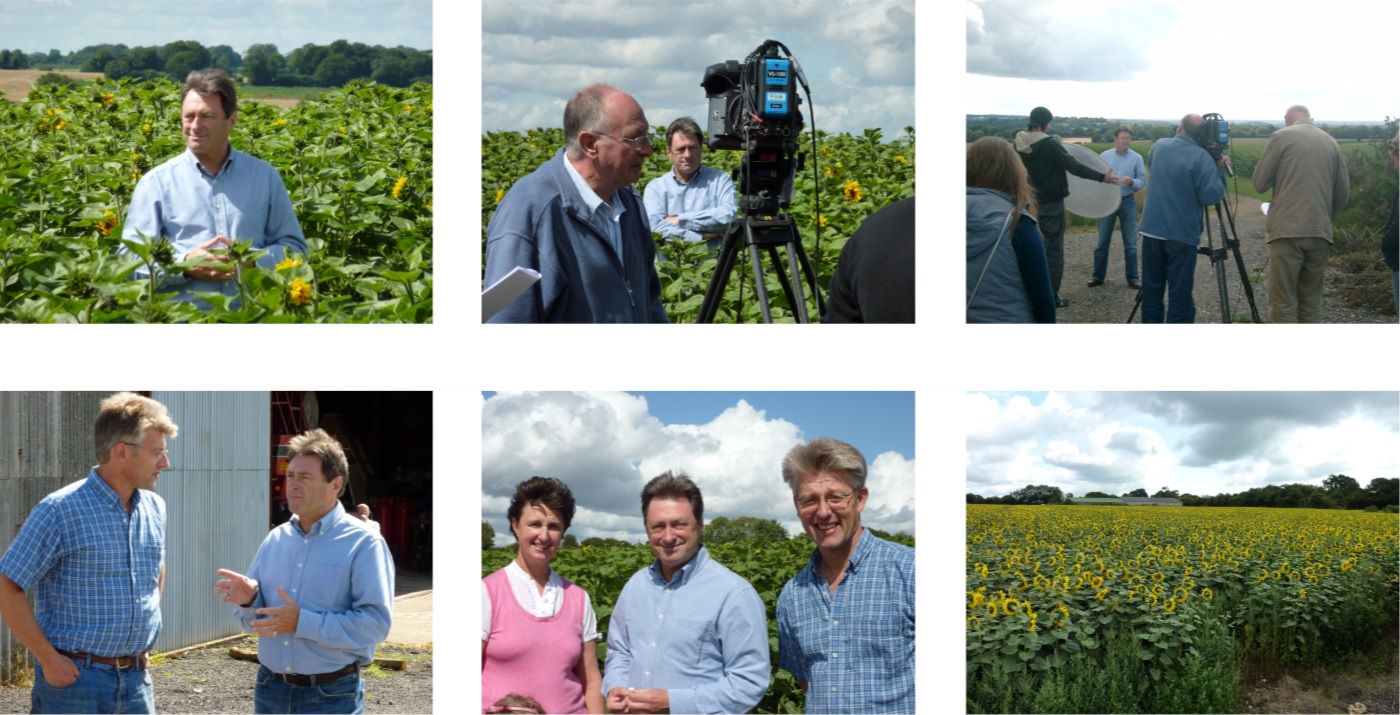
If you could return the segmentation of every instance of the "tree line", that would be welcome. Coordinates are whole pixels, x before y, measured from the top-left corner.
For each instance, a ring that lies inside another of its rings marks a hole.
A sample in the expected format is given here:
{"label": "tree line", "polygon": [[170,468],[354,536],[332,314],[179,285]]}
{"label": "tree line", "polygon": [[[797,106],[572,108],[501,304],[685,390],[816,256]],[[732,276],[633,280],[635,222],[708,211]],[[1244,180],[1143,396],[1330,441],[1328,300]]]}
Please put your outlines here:
{"label": "tree line", "polygon": [[[790,538],[785,528],[775,520],[744,516],[732,519],[721,516],[706,522],[704,526],[703,543],[713,545],[746,541],[767,542],[786,541],[791,538],[806,539],[805,533]],[[623,540],[604,537],[591,537],[580,541],[572,534],[566,534],[562,543],[563,548],[586,546],[611,547],[615,546],[628,547],[633,545]],[[866,526],[871,532],[880,538],[913,547],[915,543],[914,537],[902,531],[893,534]],[[495,548],[496,532],[488,521],[482,520],[482,541],[483,549]],[[513,549],[518,548],[509,532],[506,532],[502,548]]]}
{"label": "tree line", "polygon": [[181,40],[158,46],[129,47],[123,44],[105,44],[91,45],[64,55],[57,50],[26,54],[21,50],[0,50],[0,69],[40,69],[73,68],[88,72],[101,72],[109,79],[135,78],[140,79],[168,78],[181,83],[189,72],[210,67],[221,68],[256,85],[335,87],[355,79],[366,79],[390,86],[407,87],[417,82],[432,83],[432,52],[412,48],[373,46],[341,39],[324,46],[308,43],[293,50],[284,57],[275,44],[254,44],[241,54],[228,45],[206,47],[197,41]]}
{"label": "tree line", "polygon": [[[1063,137],[1087,137],[1094,143],[1112,143],[1118,126],[1127,126],[1132,130],[1134,139],[1155,141],[1173,136],[1174,122],[1128,120],[1110,120],[1099,117],[1057,117],[1052,124],[1053,134]],[[1027,128],[1026,116],[998,115],[967,115],[967,142],[971,143],[984,136],[996,136],[1013,141],[1016,133]],[[1319,124],[1318,126],[1340,141],[1350,139],[1354,141],[1390,139],[1395,133],[1385,123],[1375,124]],[[1231,138],[1269,137],[1283,124],[1230,121],[1229,131]]]}
{"label": "tree line", "polygon": [[[1294,483],[1251,488],[1242,492],[1200,496],[1164,487],[1149,495],[1146,489],[1140,488],[1118,495],[1095,491],[1080,495],[1084,498],[1142,497],[1179,499],[1185,507],[1206,506],[1346,509],[1400,512],[1400,478],[1374,478],[1363,488],[1356,479],[1345,475],[1328,475],[1321,486]],[[1002,504],[1025,505],[1063,504],[1076,496],[1072,493],[1065,493],[1058,487],[1047,485],[1028,485],[1005,496],[984,497],[970,492],[966,495],[968,504]]]}

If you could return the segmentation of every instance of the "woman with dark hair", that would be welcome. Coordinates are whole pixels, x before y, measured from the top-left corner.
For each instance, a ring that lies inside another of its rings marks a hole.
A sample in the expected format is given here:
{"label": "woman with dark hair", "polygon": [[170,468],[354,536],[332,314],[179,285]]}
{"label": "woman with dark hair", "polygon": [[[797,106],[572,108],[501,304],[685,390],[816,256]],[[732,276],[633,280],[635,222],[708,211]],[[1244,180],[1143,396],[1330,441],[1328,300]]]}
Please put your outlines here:
{"label": "woman with dark hair", "polygon": [[518,542],[517,556],[509,565],[482,580],[482,701],[484,710],[509,693],[520,693],[533,698],[549,713],[602,713],[603,703],[596,647],[597,638],[596,615],[585,591],[554,573],[550,566],[575,513],[575,501],[568,487],[557,479],[536,476],[519,484],[508,509],[511,530]]}
{"label": "woman with dark hair", "polygon": [[967,258],[967,323],[1056,323],[1056,307],[1044,245],[1032,213],[1036,202],[1024,165],[1010,142],[997,137],[982,137],[969,146],[967,153],[967,217],[966,222]]}

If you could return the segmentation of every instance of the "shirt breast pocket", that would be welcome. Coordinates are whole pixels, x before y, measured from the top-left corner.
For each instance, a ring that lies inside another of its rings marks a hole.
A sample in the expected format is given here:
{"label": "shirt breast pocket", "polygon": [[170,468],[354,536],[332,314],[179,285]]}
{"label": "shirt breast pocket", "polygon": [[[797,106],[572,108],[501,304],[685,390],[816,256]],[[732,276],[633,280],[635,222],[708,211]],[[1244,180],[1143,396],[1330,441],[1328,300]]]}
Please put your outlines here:
{"label": "shirt breast pocket", "polygon": [[868,614],[858,630],[862,637],[856,638],[854,642],[859,644],[861,659],[866,662],[882,663],[887,673],[897,673],[903,671],[910,656],[913,625],[907,621],[891,603],[888,607],[875,608]]}
{"label": "shirt breast pocket", "polygon": [[351,581],[349,568],[342,566],[320,565],[309,565],[301,586],[300,598],[294,597],[303,607],[312,606],[321,609],[345,610],[350,604]]}
{"label": "shirt breast pocket", "polygon": [[666,657],[679,666],[686,668],[695,668],[707,652],[715,652],[717,637],[715,626],[712,621],[675,618],[668,618],[664,636]]}

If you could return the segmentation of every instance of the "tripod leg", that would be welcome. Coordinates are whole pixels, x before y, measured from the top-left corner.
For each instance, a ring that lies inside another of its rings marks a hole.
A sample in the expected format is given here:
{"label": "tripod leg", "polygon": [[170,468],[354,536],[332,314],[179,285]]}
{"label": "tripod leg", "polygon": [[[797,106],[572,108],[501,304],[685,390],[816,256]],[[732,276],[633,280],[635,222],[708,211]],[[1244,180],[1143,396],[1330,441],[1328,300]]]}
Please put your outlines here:
{"label": "tripod leg", "polygon": [[789,263],[787,276],[792,288],[790,292],[794,294],[795,299],[794,305],[794,314],[798,323],[806,324],[810,321],[803,291],[802,274],[799,267],[798,252],[801,247],[800,243],[790,243],[787,248],[788,262]]}
{"label": "tripod leg", "polygon": [[706,291],[697,319],[697,323],[713,323],[719,304],[723,297],[736,260],[741,236],[738,222],[731,222],[723,240],[715,269]]}
{"label": "tripod leg", "polygon": [[751,267],[755,281],[755,292],[759,300],[764,323],[772,324],[772,320],[770,304],[761,264],[761,256],[759,246],[750,244],[749,247]]}
{"label": "tripod leg", "polygon": [[783,269],[783,265],[776,245],[768,245],[767,250],[770,263],[794,317],[794,321],[800,323],[808,322],[801,299],[800,286],[794,286],[791,278]]}
{"label": "tripod leg", "polygon": [[[1253,322],[1257,324],[1262,323],[1257,307],[1253,289],[1239,247],[1239,240],[1236,232],[1232,240],[1228,240],[1226,244],[1233,253],[1243,289],[1249,303]],[[1229,214],[1228,203],[1225,207],[1225,212],[1229,217],[1229,228],[1234,229],[1234,216]],[[1223,232],[1226,225],[1223,216],[1221,220]],[[1220,204],[1217,204],[1217,214],[1220,215]]]}
{"label": "tripod leg", "polygon": [[820,292],[816,273],[800,240],[793,244],[796,249],[802,270],[806,277],[816,303],[818,320],[825,314],[825,306]]}

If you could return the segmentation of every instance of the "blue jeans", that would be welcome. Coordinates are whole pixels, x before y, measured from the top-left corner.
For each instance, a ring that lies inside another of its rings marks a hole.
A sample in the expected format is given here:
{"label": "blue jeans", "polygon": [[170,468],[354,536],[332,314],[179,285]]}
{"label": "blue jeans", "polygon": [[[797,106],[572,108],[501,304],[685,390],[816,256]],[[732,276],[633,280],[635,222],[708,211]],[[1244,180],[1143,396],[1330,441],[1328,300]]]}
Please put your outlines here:
{"label": "blue jeans", "polygon": [[115,666],[73,659],[79,670],[78,679],[71,685],[61,688],[50,686],[44,678],[42,665],[35,663],[35,680],[31,695],[31,713],[155,713],[154,690],[148,670],[127,668],[119,669]]}
{"label": "blue jeans", "polygon": [[1125,277],[1128,282],[1138,281],[1138,237],[1136,227],[1138,209],[1134,194],[1130,194],[1123,197],[1119,207],[1114,213],[1099,220],[1099,236],[1094,255],[1093,279],[1100,282],[1105,280],[1115,219],[1119,224],[1123,235],[1125,267]]}
{"label": "blue jeans", "polygon": [[1142,249],[1142,320],[1143,324],[1164,322],[1164,293],[1168,293],[1168,304],[1165,314],[1165,323],[1194,323],[1196,309],[1192,295],[1197,252],[1197,247],[1174,241],[1144,237]]}
{"label": "blue jeans", "polygon": [[277,678],[264,666],[260,666],[257,677],[255,691],[255,713],[299,713],[312,714],[335,713],[362,713],[364,709],[364,696],[363,683],[358,670],[333,681],[312,686],[301,686],[289,684]]}

